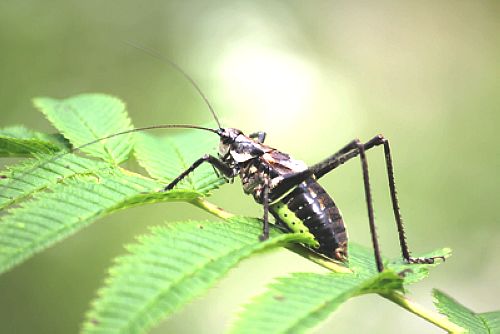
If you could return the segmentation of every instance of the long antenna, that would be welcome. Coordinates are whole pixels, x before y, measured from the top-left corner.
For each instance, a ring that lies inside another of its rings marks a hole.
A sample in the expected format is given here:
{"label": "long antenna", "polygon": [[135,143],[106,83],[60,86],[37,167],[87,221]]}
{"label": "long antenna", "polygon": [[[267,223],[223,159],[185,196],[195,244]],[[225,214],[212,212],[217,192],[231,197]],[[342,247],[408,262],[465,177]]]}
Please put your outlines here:
{"label": "long antenna", "polygon": [[[194,125],[182,124],[162,124],[156,125],[135,128],[128,130],[112,134],[95,140],[84,144],[80,146],[73,148],[68,151],[61,153],[57,154],[51,158],[40,163],[27,170],[24,171],[19,175],[14,178],[19,179],[25,176],[36,170],[69,154],[77,153],[86,147],[111,138],[125,134],[147,130],[162,129],[182,128],[193,129],[197,129],[206,131],[211,132],[220,136],[220,132],[217,130],[209,128]],[[8,187],[8,183],[0,186],[0,196],[5,197],[1,195],[1,190],[2,190]]]}
{"label": "long antenna", "polygon": [[218,118],[213,108],[205,94],[202,91],[198,85],[191,76],[190,76],[178,65],[173,61],[167,58],[152,50],[141,45],[139,45],[125,39],[124,43],[128,44],[128,45],[144,52],[155,58],[166,62],[185,77],[192,85],[205,102],[213,116],[218,126],[218,128],[222,128]]}
{"label": "long antenna", "polygon": [[[84,144],[59,155],[63,155],[71,153],[75,153],[82,150],[84,148],[104,140],[112,138],[120,135],[147,130],[159,129],[176,128],[180,128],[197,129],[211,132],[216,134],[220,134],[216,130],[209,128],[194,125],[180,124],[162,124],[158,125],[155,125],[143,127],[140,127],[120,132],[104,137],[95,140]],[[57,158],[57,156],[51,159],[52,160]]]}

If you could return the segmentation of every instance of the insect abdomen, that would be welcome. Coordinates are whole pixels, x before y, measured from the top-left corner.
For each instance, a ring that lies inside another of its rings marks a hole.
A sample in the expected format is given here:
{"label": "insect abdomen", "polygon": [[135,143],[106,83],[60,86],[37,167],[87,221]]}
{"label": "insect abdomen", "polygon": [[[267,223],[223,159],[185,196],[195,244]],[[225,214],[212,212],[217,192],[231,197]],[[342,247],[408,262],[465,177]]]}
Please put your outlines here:
{"label": "insect abdomen", "polygon": [[347,232],[339,210],[331,198],[321,186],[317,183],[315,179],[311,178],[300,184],[292,191],[270,207],[272,213],[275,218],[286,225],[288,229],[294,232],[310,233],[314,239],[309,245],[316,249],[317,252],[323,254],[328,257],[341,261],[347,261]]}

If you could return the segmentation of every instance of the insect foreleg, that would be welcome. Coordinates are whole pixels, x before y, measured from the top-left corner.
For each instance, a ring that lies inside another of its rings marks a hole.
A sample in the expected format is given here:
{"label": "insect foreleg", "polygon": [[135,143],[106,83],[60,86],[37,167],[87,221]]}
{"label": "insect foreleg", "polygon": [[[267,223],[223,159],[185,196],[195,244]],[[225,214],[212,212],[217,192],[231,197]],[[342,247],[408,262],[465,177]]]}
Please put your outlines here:
{"label": "insect foreleg", "polygon": [[252,133],[247,137],[254,139],[256,138],[259,143],[264,143],[266,136],[266,132],[261,131],[257,131],[259,132]]}
{"label": "insect foreleg", "polygon": [[199,167],[202,163],[207,162],[209,163],[216,169],[228,178],[233,178],[235,173],[233,168],[226,164],[222,161],[211,155],[206,154],[202,157],[198,159],[188,168],[177,177],[169,184],[162,191],[168,191],[172,189],[182,180],[189,174]]}

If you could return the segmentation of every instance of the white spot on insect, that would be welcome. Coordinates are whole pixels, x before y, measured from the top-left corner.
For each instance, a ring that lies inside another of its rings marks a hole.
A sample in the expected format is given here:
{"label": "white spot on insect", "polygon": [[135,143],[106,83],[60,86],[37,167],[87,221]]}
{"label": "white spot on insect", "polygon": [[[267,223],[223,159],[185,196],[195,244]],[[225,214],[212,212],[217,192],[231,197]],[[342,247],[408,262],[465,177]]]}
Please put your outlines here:
{"label": "white spot on insect", "polygon": [[257,167],[253,166],[252,165],[249,169],[248,173],[253,174],[257,172],[258,171]]}
{"label": "white spot on insect", "polygon": [[280,177],[276,177],[271,180],[271,189],[275,187],[276,187],[276,185],[284,179],[282,176],[278,176]]}

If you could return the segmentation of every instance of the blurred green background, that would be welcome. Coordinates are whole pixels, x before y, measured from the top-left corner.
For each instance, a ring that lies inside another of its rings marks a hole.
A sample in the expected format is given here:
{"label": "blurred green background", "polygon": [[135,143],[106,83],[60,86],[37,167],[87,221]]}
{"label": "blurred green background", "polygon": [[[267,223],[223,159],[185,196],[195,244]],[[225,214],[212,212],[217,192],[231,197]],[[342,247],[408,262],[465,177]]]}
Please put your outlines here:
{"label": "blurred green background", "polygon": [[[454,249],[454,257],[433,272],[431,278],[412,288],[412,298],[431,308],[431,287],[442,289],[473,309],[482,312],[500,308],[500,234],[498,208],[500,152],[497,138],[500,120],[500,2],[496,1],[360,1],[77,1],[0,1],[0,126],[20,124],[46,132],[54,131],[30,103],[34,96],[66,97],[83,92],[102,92],[122,97],[136,126],[165,123],[213,124],[209,112],[188,82],[167,65],[124,43],[130,41],[150,47],[180,64],[202,87],[226,126],[237,127],[245,131],[267,130],[269,144],[311,164],[327,156],[355,137],[366,140],[381,132],[390,139],[393,148],[397,184],[411,248],[417,253],[448,246]],[[149,226],[175,220],[213,218],[183,203],[152,205],[115,213],[0,277],[0,333],[75,333],[113,258],[124,253],[123,244],[131,242]],[[316,266],[284,250],[248,259],[206,295],[155,329],[153,333],[221,333],[232,320],[240,305],[264,289],[265,284],[277,276],[296,271],[319,270]],[[314,332],[319,333],[438,333],[442,332],[376,295],[351,300]],[[369,235],[359,162],[351,162],[322,181],[342,210],[353,242],[369,245]],[[369,153],[377,220],[384,255],[398,256],[398,244],[390,205],[381,149]],[[261,216],[261,210],[236,182],[216,192],[212,201],[234,213]]]}

